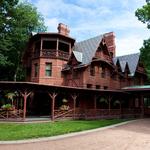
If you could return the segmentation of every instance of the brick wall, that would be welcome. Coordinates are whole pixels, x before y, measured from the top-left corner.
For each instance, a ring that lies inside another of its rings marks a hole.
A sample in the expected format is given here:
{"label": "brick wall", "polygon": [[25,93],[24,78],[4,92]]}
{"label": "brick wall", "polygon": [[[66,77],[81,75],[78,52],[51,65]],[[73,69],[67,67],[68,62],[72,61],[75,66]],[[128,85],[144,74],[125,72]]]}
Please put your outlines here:
{"label": "brick wall", "polygon": [[[37,82],[45,84],[58,85],[62,85],[63,81],[63,79],[61,73],[62,68],[65,63],[66,65],[66,61],[57,59],[53,59],[39,58],[41,59],[32,61],[32,68],[31,81],[33,82]],[[52,75],[50,76],[46,76],[45,73],[45,64],[48,63],[52,63]],[[36,63],[38,63],[39,67],[39,75],[36,77],[34,77],[34,70],[35,72],[34,65]]]}

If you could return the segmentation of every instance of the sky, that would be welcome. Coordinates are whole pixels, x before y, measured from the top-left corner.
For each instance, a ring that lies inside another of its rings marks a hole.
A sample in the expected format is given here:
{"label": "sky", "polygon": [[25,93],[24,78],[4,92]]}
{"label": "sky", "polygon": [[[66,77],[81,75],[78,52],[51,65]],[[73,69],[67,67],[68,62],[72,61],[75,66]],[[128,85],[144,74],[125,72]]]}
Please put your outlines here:
{"label": "sky", "polygon": [[27,0],[31,3],[36,6],[38,11],[42,14],[45,20],[45,24],[48,28],[48,32],[57,32],[58,23],[63,23],[69,26],[70,32],[70,36],[76,39],[77,42],[91,38],[98,35],[110,32],[114,32],[116,37],[115,41],[116,43],[116,54],[117,56],[129,54],[133,53],[137,53],[143,44],[143,40],[149,38],[150,33],[145,24],[141,23],[135,16],[135,12],[137,8],[141,8],[145,4],[145,0]]}

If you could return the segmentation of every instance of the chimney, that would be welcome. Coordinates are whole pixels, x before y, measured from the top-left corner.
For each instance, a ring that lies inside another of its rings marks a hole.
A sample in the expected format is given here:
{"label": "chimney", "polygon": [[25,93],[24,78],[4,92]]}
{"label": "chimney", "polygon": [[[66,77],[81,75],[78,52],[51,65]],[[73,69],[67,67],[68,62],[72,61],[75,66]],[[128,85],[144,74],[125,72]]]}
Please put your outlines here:
{"label": "chimney", "polygon": [[58,33],[63,35],[68,36],[70,31],[67,25],[63,24],[64,23],[60,23],[59,22],[58,26],[57,30],[58,28]]}
{"label": "chimney", "polygon": [[115,57],[116,53],[116,49],[115,40],[115,36],[113,32],[109,32],[109,33],[104,34],[104,38],[107,46],[108,48],[108,50],[112,56],[113,57]]}

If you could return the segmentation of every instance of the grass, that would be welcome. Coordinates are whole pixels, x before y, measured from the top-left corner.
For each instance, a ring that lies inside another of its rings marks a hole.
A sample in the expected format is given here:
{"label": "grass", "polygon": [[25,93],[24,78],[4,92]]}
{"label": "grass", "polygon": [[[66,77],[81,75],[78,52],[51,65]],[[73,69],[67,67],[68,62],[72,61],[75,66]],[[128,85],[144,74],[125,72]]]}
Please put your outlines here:
{"label": "grass", "polygon": [[97,128],[106,126],[122,122],[127,120],[119,119],[113,119],[109,120],[101,120],[83,121],[61,121],[45,123],[31,123],[27,124],[11,123],[0,123],[0,139],[1,141],[16,140],[27,139],[43,137],[47,137],[51,136],[64,134],[74,132],[80,131]]}

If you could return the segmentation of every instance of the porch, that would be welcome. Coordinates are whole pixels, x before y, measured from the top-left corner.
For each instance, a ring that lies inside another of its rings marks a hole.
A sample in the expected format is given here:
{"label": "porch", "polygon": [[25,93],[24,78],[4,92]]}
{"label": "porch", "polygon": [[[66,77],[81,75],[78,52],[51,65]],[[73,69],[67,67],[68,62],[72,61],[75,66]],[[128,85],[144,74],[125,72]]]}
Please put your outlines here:
{"label": "porch", "polygon": [[[0,110],[0,120],[7,120],[5,121],[14,120],[18,121],[39,120],[47,120],[70,119],[93,119],[120,118],[137,117],[141,117],[143,113],[144,109],[143,104],[140,97],[135,101],[134,97],[126,92],[119,90],[111,90],[93,89],[81,88],[61,86],[45,85],[33,83],[21,82],[0,82],[0,92],[8,90],[12,92],[18,92],[18,97],[14,100],[15,110]],[[146,112],[149,112],[149,109],[145,109]],[[135,104],[138,102],[138,106]]]}

